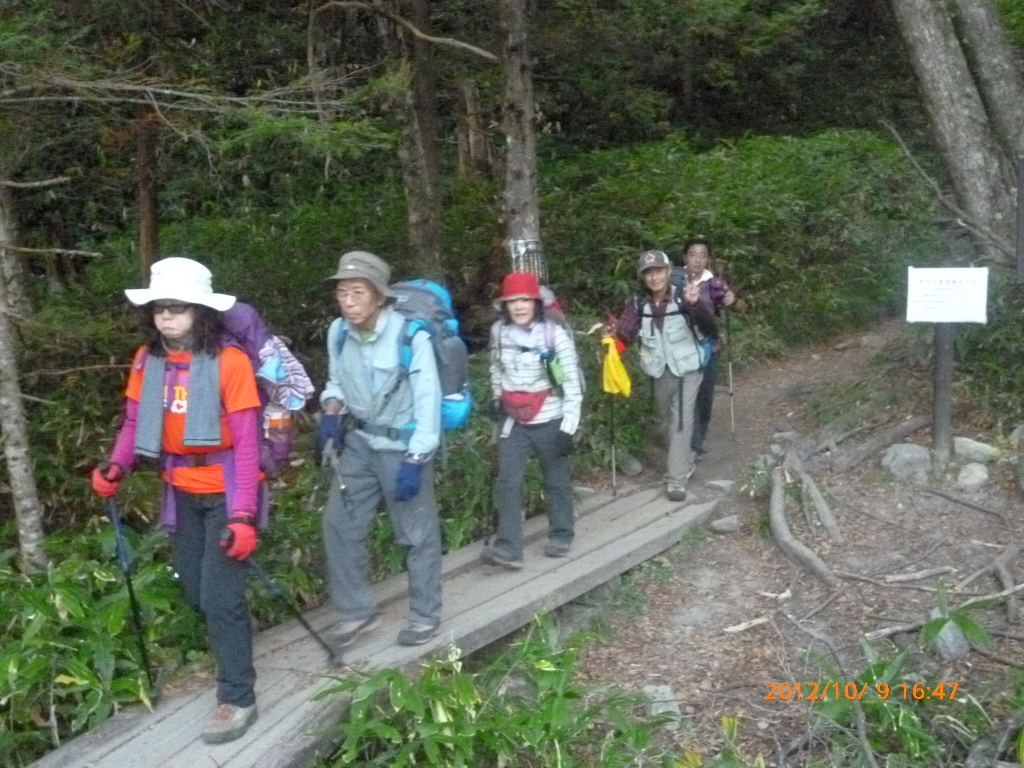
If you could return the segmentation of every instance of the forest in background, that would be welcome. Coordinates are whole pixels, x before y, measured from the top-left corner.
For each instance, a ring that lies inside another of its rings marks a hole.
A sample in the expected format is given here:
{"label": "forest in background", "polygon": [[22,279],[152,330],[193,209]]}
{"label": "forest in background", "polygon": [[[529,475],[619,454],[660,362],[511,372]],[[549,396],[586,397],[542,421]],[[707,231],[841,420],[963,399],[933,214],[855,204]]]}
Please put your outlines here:
{"label": "forest in background", "polygon": [[[441,275],[455,296],[467,335],[478,343],[490,317],[489,299],[503,270],[501,72],[483,53],[498,51],[501,31],[493,5],[456,2],[395,4],[389,18],[358,3],[299,4],[290,0],[183,0],[175,3],[15,0],[0,7],[0,181],[0,243],[5,243],[4,277],[18,344],[15,356],[49,556],[59,563],[43,583],[17,569],[17,525],[9,494],[0,495],[1,590],[21,596],[0,609],[0,670],[17,658],[19,671],[0,680],[0,752],[24,758],[145,694],[110,553],[112,541],[86,477],[109,443],[137,327],[122,290],[145,283],[145,251],[193,256],[212,267],[216,290],[237,294],[259,306],[323,384],[323,332],[335,312],[321,282],[345,250],[363,247],[390,260],[398,277],[432,272],[410,238],[405,144],[410,116],[433,115]],[[738,362],[821,341],[902,310],[906,266],[949,265],[948,226],[958,215],[939,203],[937,191],[951,184],[914,79],[912,62],[889,4],[878,0],[561,1],[532,3],[529,9],[541,226],[552,283],[581,330],[636,291],[633,263],[640,249],[659,246],[675,256],[688,236],[710,236],[722,268],[749,308],[734,319],[732,350]],[[960,365],[997,426],[1021,416],[1020,287],[997,270],[988,327],[960,335]],[[156,660],[170,671],[203,651],[193,619],[175,614],[161,536],[147,533],[155,485],[141,474],[124,487]],[[310,606],[323,596],[315,517],[305,509],[317,480],[309,465],[296,467],[279,499],[278,525],[260,545],[263,558],[293,597]],[[451,478],[440,480],[446,548],[458,547],[480,534],[487,522],[487,468],[474,461],[490,432],[480,414],[453,442]],[[598,396],[588,406],[576,471],[586,474],[606,467],[611,448]],[[1024,3],[999,3],[1009,42],[1024,43]],[[401,566],[382,529],[373,535],[379,576]],[[579,341],[594,382],[598,344]],[[396,18],[410,19],[435,42],[411,34]],[[258,619],[267,625],[279,618],[267,603]],[[641,435],[626,428],[621,443],[635,447]],[[430,110],[409,101],[430,92]],[[537,507],[540,489],[534,477],[529,504]],[[625,407],[640,415],[647,404],[636,399]],[[55,669],[71,680],[55,687]]]}

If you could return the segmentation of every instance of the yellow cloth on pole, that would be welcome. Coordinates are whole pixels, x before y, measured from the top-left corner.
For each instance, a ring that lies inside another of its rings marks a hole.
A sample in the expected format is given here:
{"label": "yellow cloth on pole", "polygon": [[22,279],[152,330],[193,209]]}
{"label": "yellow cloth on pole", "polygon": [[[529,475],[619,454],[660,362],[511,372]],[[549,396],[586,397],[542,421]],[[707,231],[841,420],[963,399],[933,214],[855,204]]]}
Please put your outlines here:
{"label": "yellow cloth on pole", "polygon": [[631,381],[624,365],[613,337],[602,338],[602,342],[606,347],[603,365],[602,376],[603,391],[612,394],[621,394],[628,397],[631,391]]}

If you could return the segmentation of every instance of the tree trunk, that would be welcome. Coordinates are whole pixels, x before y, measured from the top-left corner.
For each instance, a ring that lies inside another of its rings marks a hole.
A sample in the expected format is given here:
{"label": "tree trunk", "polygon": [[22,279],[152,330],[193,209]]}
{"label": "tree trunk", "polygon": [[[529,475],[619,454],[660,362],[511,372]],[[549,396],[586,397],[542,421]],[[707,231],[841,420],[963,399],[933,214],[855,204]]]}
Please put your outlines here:
{"label": "tree trunk", "polygon": [[139,266],[143,284],[148,284],[152,263],[157,260],[159,248],[158,243],[159,209],[157,193],[157,155],[156,150],[158,130],[153,109],[143,106],[137,121],[137,147],[135,159],[135,167],[137,179],[137,200],[139,223]]}
{"label": "tree trunk", "polygon": [[398,148],[407,212],[408,240],[419,272],[428,277],[443,282],[444,276],[440,258],[440,208],[437,190],[432,184],[424,137],[411,89],[406,89],[397,107],[404,124]]}
{"label": "tree trunk", "polygon": [[458,169],[460,177],[467,178],[474,173],[489,173],[491,166],[491,159],[489,143],[481,122],[476,87],[472,81],[467,79],[460,82],[460,89],[462,114],[458,139],[459,158]]}
{"label": "tree trunk", "polygon": [[0,427],[4,440],[4,453],[6,459],[12,498],[18,527],[20,567],[26,573],[46,569],[47,560],[42,548],[43,537],[42,516],[29,449],[28,433],[18,377],[18,366],[12,326],[9,320],[9,309],[6,284],[0,279]]}
{"label": "tree trunk", "polygon": [[1024,88],[1010,48],[1003,34],[997,10],[990,0],[955,0],[959,18],[959,29],[965,42],[982,96],[1002,146],[1010,157],[1024,156]]}
{"label": "tree trunk", "polygon": [[10,311],[9,319],[13,320],[11,341],[15,350],[19,347],[17,336],[12,334],[22,320],[30,314],[31,307],[24,283],[24,269],[21,258],[12,248],[18,245],[20,238],[20,230],[18,222],[16,191],[0,184],[0,279],[4,280],[7,287],[7,305]]}
{"label": "tree trunk", "polygon": [[1013,250],[1011,246],[1012,198],[1000,165],[998,150],[983,104],[950,20],[934,0],[892,0],[896,18],[909,48],[917,76],[946,165],[953,182],[960,205],[970,218],[969,225],[983,236],[982,249],[986,258],[1006,264],[1010,263]]}
{"label": "tree trunk", "polygon": [[502,113],[506,141],[504,211],[508,237],[507,246],[514,270],[534,272],[542,282],[547,282],[547,267],[541,246],[534,129],[534,103],[524,0],[498,0],[499,22],[502,34],[502,50],[501,61],[505,85]]}
{"label": "tree trunk", "polygon": [[[437,97],[436,80],[431,52],[431,43],[414,36],[411,41],[413,103],[422,140],[424,163],[429,184],[434,192],[435,199],[440,200],[441,172],[440,149],[440,139],[437,124]],[[410,12],[411,20],[420,30],[427,34],[431,33],[429,10],[430,0],[410,0],[411,4]]]}

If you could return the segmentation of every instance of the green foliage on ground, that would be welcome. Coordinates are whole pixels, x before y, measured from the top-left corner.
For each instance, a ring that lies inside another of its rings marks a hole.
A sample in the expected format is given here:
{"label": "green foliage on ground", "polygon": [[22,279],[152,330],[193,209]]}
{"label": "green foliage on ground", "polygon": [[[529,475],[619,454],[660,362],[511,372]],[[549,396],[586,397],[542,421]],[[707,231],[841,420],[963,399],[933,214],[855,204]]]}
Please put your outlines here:
{"label": "green foliage on ground", "polygon": [[643,698],[619,692],[594,693],[574,677],[578,649],[561,643],[552,624],[535,624],[524,638],[510,645],[502,655],[476,670],[467,669],[458,649],[452,646],[447,657],[426,663],[415,678],[394,669],[380,669],[366,676],[347,677],[324,695],[350,694],[352,699],[345,719],[339,727],[344,742],[336,755],[318,764],[328,766],[358,765],[395,767],[413,765],[464,767],[507,765],[543,767],[673,765],[671,755],[653,744],[655,728],[666,719],[637,715]]}

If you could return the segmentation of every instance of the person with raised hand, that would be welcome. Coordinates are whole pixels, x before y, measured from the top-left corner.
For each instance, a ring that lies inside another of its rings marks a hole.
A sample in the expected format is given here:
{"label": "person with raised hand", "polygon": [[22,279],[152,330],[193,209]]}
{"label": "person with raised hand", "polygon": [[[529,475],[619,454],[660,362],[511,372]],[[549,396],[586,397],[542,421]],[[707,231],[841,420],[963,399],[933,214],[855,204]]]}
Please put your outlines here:
{"label": "person with raised hand", "polygon": [[155,461],[161,469],[164,491],[159,521],[170,531],[174,565],[187,601],[202,613],[217,669],[217,704],[201,735],[206,743],[220,743],[240,738],[257,718],[251,620],[245,599],[246,562],[257,543],[257,493],[260,480],[257,418],[260,406],[256,380],[248,356],[236,346],[223,346],[221,313],[233,306],[236,297],[213,292],[211,271],[195,260],[171,256],[152,264],[149,287],[124,291],[131,303],[142,308],[147,339],[134,356],[125,395],[124,417],[108,459],[92,472],[92,488],[101,498],[114,495],[126,472],[141,458]]}
{"label": "person with raised hand", "polygon": [[716,333],[714,315],[700,301],[700,288],[694,280],[677,287],[670,279],[671,261],[661,250],[648,250],[639,255],[636,270],[643,290],[629,301],[617,322],[609,324],[606,332],[615,335],[625,344],[639,339],[641,368],[653,381],[654,396],[660,422],[667,434],[668,452],[665,475],[667,497],[673,501],[684,501],[687,494],[686,485],[694,470],[694,456],[691,445],[694,420],[694,404],[702,377],[697,333],[713,337]]}

